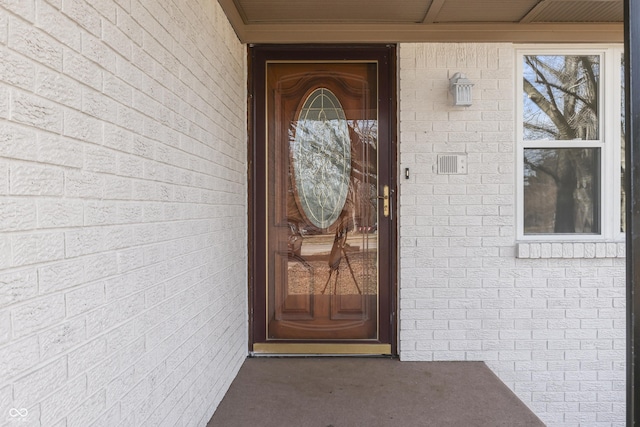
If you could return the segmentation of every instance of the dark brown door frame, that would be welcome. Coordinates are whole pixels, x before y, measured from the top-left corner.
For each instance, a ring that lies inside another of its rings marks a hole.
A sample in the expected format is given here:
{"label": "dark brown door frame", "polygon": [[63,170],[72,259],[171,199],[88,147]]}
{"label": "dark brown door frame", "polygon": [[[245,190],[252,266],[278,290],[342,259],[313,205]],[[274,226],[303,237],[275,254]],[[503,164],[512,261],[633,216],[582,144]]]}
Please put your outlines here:
{"label": "dark brown door frame", "polygon": [[638,144],[640,137],[640,1],[625,0],[624,5],[625,49],[625,104],[626,130],[625,152],[627,169],[625,186],[627,195],[626,210],[626,275],[627,292],[626,296],[627,318],[627,357],[626,361],[627,377],[627,426],[640,425],[640,362],[638,358],[640,354],[640,285],[640,148]]}
{"label": "dark brown door frame", "polygon": [[254,160],[260,158],[264,150],[266,128],[264,123],[265,111],[264,95],[266,90],[265,83],[265,64],[267,60],[305,60],[314,61],[367,60],[378,59],[379,67],[379,104],[386,107],[380,109],[379,120],[388,122],[389,126],[380,126],[380,139],[387,138],[390,142],[392,156],[380,156],[379,169],[380,173],[388,174],[390,180],[389,185],[394,192],[390,226],[390,242],[389,247],[380,248],[380,260],[390,260],[388,277],[383,278],[390,283],[389,301],[380,303],[380,338],[390,342],[393,355],[397,355],[397,202],[397,135],[396,112],[397,108],[396,87],[396,45],[261,45],[249,47],[248,109],[249,143],[248,158],[249,166],[249,228],[248,232],[249,260],[249,353],[253,352],[253,343],[266,341],[264,322],[267,315],[256,305],[256,301],[264,301],[266,273],[266,263],[264,257],[255,256],[255,248],[266,246],[265,233],[259,232],[264,226],[264,209],[266,202],[263,180],[266,175],[265,163]]}

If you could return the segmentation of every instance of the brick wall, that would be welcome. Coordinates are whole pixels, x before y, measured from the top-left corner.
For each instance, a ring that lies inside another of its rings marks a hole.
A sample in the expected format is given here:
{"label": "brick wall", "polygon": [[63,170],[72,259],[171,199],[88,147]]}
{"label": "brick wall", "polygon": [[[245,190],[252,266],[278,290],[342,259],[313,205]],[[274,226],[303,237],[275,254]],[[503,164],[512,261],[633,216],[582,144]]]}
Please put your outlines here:
{"label": "brick wall", "polygon": [[215,0],[0,0],[0,425],[22,421],[34,426],[205,425],[246,356],[247,319],[246,306],[246,169],[245,48],[238,41]]}
{"label": "brick wall", "polygon": [[[410,168],[410,180],[400,179],[400,343],[402,360],[483,360],[549,426],[625,425],[625,271],[624,246],[618,243],[579,244],[521,243],[516,242],[515,207],[515,52],[511,44],[402,44],[399,51],[400,75],[400,169]],[[464,72],[475,83],[473,107],[453,107],[447,79],[456,72]],[[436,173],[437,154],[456,154],[466,155],[469,170],[463,175],[444,175]]]}

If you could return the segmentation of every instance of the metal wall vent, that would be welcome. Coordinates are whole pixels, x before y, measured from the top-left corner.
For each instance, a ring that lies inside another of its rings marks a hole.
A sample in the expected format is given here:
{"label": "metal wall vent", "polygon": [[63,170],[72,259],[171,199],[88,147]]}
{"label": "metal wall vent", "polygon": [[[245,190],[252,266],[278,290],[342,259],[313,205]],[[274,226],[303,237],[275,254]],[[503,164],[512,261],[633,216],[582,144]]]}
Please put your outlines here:
{"label": "metal wall vent", "polygon": [[438,155],[438,174],[466,174],[467,171],[466,166],[466,155],[454,154],[450,154],[446,155]]}

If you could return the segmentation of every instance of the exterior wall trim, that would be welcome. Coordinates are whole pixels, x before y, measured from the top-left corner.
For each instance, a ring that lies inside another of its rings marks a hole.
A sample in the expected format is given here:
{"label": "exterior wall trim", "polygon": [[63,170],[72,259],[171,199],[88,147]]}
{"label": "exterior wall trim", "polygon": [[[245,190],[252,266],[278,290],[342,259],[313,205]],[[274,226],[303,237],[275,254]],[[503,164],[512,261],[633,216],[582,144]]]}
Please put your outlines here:
{"label": "exterior wall trim", "polygon": [[625,243],[603,242],[558,242],[554,243],[544,242],[529,242],[527,243],[518,243],[517,248],[516,257],[522,259],[548,259],[552,258],[575,259],[606,258],[625,258]]}
{"label": "exterior wall trim", "polygon": [[248,43],[385,43],[414,42],[501,42],[524,43],[619,43],[623,41],[622,23],[602,24],[574,24],[570,23],[556,24],[518,24],[512,23],[466,24],[312,24],[258,24],[234,26],[236,32],[243,42]]}

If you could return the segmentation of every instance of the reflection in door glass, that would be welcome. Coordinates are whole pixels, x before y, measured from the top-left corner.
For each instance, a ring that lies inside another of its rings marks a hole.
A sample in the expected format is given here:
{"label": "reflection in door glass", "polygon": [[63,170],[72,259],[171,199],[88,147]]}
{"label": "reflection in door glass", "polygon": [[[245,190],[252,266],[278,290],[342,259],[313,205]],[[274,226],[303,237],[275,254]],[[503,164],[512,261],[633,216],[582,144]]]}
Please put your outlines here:
{"label": "reflection in door glass", "polygon": [[269,130],[269,205],[268,232],[269,260],[267,322],[267,339],[306,340],[349,340],[378,339],[377,160],[377,119],[375,83],[369,81],[373,64],[332,64],[333,69],[329,74],[325,71],[299,73],[300,64],[270,64],[269,111],[272,126]]}

